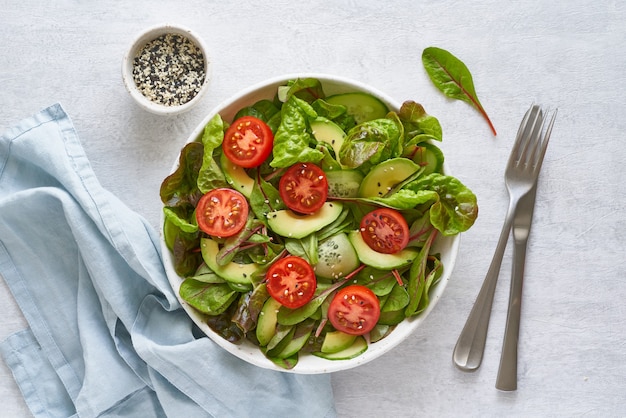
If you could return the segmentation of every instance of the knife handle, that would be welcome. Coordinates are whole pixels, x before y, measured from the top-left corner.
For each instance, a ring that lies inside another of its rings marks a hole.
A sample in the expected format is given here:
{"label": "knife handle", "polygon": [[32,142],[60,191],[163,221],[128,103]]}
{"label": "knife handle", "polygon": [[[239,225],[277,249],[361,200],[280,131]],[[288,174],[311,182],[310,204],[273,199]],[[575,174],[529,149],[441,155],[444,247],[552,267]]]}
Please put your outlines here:
{"label": "knife handle", "polygon": [[472,372],[478,369],[481,364],[484,352],[494,295],[502,260],[508,240],[515,211],[517,200],[511,199],[502,230],[496,248],[493,258],[473,307],[459,336],[453,352],[453,362],[461,371]]}
{"label": "knife handle", "polygon": [[510,294],[504,339],[499,368],[496,383],[496,388],[505,391],[513,391],[517,389],[518,344],[520,324],[522,294],[526,252],[526,240],[522,242],[515,242],[513,258],[513,267],[510,288]]}

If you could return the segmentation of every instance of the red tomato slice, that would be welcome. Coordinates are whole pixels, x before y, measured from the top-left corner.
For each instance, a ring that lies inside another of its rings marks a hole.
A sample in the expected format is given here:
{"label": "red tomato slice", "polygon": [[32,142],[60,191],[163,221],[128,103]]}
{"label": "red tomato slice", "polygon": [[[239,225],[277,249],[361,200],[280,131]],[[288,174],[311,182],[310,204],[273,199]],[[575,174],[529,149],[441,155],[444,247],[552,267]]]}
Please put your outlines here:
{"label": "red tomato slice", "polygon": [[243,116],[232,123],[225,133],[222,145],[223,151],[227,158],[237,165],[248,168],[259,166],[265,161],[272,151],[274,136],[269,126],[261,120],[252,116]]}
{"label": "red tomato slice", "polygon": [[374,293],[367,287],[360,285],[351,285],[339,290],[329,305],[328,313],[328,317],[332,325],[338,330],[345,333],[355,335],[362,335],[367,333],[373,329],[377,322],[380,316],[380,304],[378,299]]}
{"label": "red tomato slice", "polygon": [[409,239],[409,228],[407,223],[401,213],[393,209],[385,208],[379,208],[365,215],[362,219],[360,225],[360,229],[362,237],[369,247],[376,251],[381,253],[392,254],[400,251],[407,246]]}
{"label": "red tomato slice", "polygon": [[218,188],[210,191],[201,197],[196,208],[196,218],[200,229],[204,232],[210,235],[220,237],[228,237],[237,234],[245,225],[247,220],[249,209],[246,198],[240,193],[232,189],[226,188]]}
{"label": "red tomato slice", "polygon": [[266,274],[267,288],[270,296],[286,307],[293,309],[303,306],[311,300],[316,289],[317,284],[314,271],[310,264],[302,258],[297,256],[287,256],[271,265]]}
{"label": "red tomato slice", "polygon": [[279,183],[279,192],[281,197],[289,209],[302,214],[312,214],[321,208],[325,202],[328,194],[328,182],[325,174],[323,170],[314,164],[310,163],[297,163],[289,168],[282,176]]}

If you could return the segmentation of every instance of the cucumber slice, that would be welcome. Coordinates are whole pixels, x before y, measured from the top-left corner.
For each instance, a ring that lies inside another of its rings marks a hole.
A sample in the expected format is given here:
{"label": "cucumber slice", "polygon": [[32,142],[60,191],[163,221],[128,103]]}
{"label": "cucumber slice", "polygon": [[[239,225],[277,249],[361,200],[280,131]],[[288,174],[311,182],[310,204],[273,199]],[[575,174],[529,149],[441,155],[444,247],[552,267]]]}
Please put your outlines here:
{"label": "cucumber slice", "polygon": [[366,340],[362,336],[358,336],[350,347],[335,353],[312,352],[312,354],[316,356],[330,360],[346,360],[354,358],[360,355],[366,351],[368,347]]}
{"label": "cucumber slice", "polygon": [[362,237],[360,231],[351,231],[348,236],[359,258],[362,263],[381,270],[390,270],[406,266],[411,264],[417,256],[419,252],[416,249],[406,248],[394,254],[388,254],[380,253],[370,248],[365,242]]}
{"label": "cucumber slice", "polygon": [[318,254],[319,262],[314,266],[315,274],[322,278],[333,279],[343,277],[358,268],[360,264],[359,259],[355,250],[350,241],[345,233],[338,233],[318,244]]}
{"label": "cucumber slice", "polygon": [[378,98],[370,94],[362,92],[354,92],[350,93],[346,93],[333,95],[326,98],[327,103],[346,106],[348,114],[353,116],[357,124],[371,120],[385,117],[389,111],[388,107]]}
{"label": "cucumber slice", "polygon": [[276,233],[284,237],[294,238],[299,239],[319,230],[332,222],[339,217],[343,209],[343,205],[338,202],[326,202],[318,211],[310,215],[301,215],[287,209],[271,212],[267,214],[268,226]]}
{"label": "cucumber slice", "polygon": [[422,175],[427,175],[434,172],[441,173],[444,160],[443,152],[436,146],[427,142],[424,142],[414,145],[410,148],[405,150],[403,155],[408,157],[414,162],[421,167],[424,167],[424,171]]}
{"label": "cucumber slice", "polygon": [[325,172],[328,184],[328,194],[330,197],[349,198],[358,197],[358,192],[364,177],[358,170],[330,170]]}

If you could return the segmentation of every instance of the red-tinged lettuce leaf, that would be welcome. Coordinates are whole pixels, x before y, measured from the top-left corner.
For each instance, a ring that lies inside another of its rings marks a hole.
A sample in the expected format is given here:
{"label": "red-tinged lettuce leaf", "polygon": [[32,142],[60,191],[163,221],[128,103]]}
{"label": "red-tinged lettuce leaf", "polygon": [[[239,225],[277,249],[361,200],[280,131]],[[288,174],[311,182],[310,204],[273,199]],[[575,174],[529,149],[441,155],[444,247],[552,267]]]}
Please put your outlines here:
{"label": "red-tinged lettuce leaf", "polygon": [[160,196],[163,203],[170,205],[174,205],[185,202],[195,206],[202,194],[197,185],[198,174],[203,163],[204,151],[204,147],[201,143],[195,142],[190,142],[181,151],[179,158],[179,164],[177,168],[174,172],[164,179],[160,188]]}

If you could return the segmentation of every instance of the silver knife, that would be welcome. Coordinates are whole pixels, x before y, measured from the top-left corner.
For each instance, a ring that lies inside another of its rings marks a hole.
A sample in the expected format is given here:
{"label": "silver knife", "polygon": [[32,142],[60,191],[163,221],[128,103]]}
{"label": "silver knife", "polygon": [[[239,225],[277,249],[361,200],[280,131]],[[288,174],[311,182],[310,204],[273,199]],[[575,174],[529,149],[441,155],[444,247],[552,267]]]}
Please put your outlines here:
{"label": "silver knife", "polygon": [[529,193],[520,200],[513,220],[512,227],[514,242],[512,276],[511,280],[509,301],[503,346],[496,384],[496,388],[505,391],[513,391],[517,389],[518,340],[519,336],[522,293],[527,242],[532,222],[536,196],[537,182],[535,184]]}

